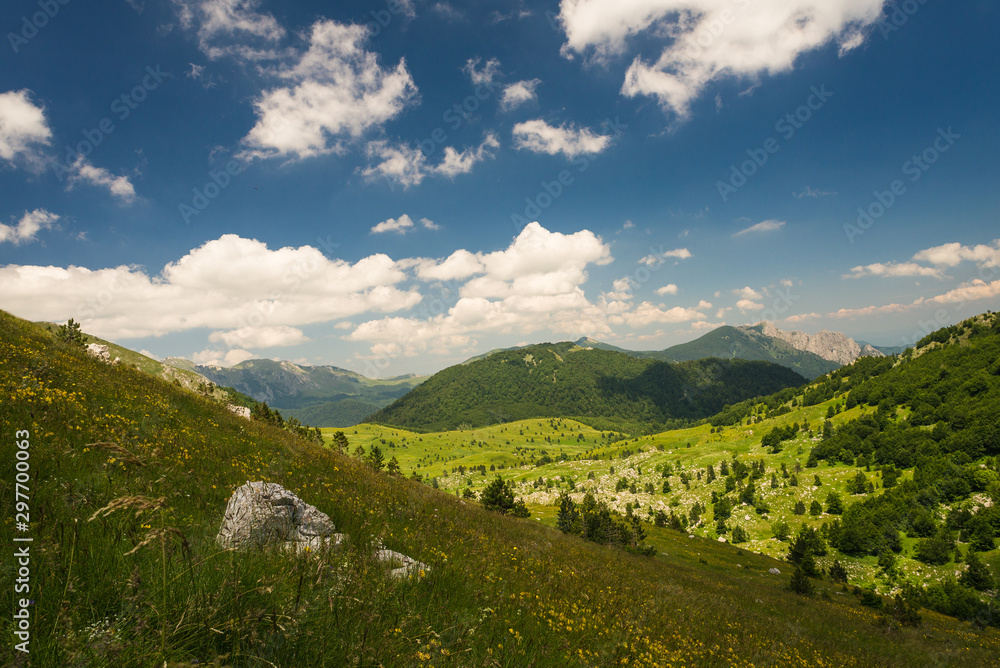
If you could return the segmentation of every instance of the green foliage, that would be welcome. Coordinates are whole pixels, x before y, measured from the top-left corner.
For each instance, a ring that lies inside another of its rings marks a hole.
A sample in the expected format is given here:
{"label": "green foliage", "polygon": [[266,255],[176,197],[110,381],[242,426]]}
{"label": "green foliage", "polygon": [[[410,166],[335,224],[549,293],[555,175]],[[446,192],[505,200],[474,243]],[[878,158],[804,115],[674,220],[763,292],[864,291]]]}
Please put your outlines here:
{"label": "green foliage", "polygon": [[848,574],[846,569],[839,560],[835,559],[829,570],[829,576],[831,581],[839,583],[847,583],[848,579]]}
{"label": "green foliage", "polygon": [[585,350],[571,343],[543,344],[494,353],[480,360],[442,370],[397,401],[366,419],[370,422],[430,430],[452,429],[463,423],[482,425],[494,422],[490,411],[500,407],[509,420],[543,417],[573,417],[599,429],[624,424],[638,431],[655,431],[669,425],[710,417],[725,406],[801,384],[804,379],[786,368],[766,362],[738,360],[704,359],[673,364],[604,350]]}
{"label": "green foliage", "polygon": [[791,577],[789,585],[789,589],[793,592],[800,595],[810,597],[814,595],[815,591],[815,587],[806,572],[800,567],[796,566]]}
{"label": "green foliage", "polygon": [[513,486],[510,481],[504,479],[498,474],[484,489],[481,493],[480,498],[480,502],[485,509],[503,514],[513,514],[515,507],[515,496]]}
{"label": "green foliage", "polygon": [[933,536],[919,540],[915,549],[915,558],[928,564],[942,565],[949,562],[955,546],[954,534],[945,526],[941,526]]}
{"label": "green foliage", "polygon": [[80,323],[70,318],[66,324],[60,325],[57,331],[57,337],[64,342],[81,347],[86,346],[87,338],[82,332]]}
{"label": "green foliage", "polygon": [[959,582],[963,585],[979,591],[984,591],[993,589],[995,585],[994,579],[988,567],[978,556],[976,552],[970,551],[967,558],[967,569],[963,572],[959,578]]}
{"label": "green foliage", "polygon": [[749,535],[743,527],[736,525],[731,532],[730,543],[737,544],[744,543],[749,541]]}

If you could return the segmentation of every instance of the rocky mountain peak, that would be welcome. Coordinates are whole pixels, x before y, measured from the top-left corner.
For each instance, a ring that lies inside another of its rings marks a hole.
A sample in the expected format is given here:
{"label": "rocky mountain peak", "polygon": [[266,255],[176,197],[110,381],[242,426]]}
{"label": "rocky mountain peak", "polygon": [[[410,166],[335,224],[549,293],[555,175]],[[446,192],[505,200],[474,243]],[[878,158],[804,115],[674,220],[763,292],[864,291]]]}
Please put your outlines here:
{"label": "rocky mountain peak", "polygon": [[882,353],[870,345],[860,346],[855,340],[840,332],[832,332],[828,330],[822,330],[815,335],[811,335],[801,331],[787,331],[781,330],[768,321],[763,321],[751,327],[741,327],[744,331],[755,330],[765,336],[784,341],[796,349],[813,353],[824,359],[843,365],[852,363],[860,357],[867,356],[882,357]]}

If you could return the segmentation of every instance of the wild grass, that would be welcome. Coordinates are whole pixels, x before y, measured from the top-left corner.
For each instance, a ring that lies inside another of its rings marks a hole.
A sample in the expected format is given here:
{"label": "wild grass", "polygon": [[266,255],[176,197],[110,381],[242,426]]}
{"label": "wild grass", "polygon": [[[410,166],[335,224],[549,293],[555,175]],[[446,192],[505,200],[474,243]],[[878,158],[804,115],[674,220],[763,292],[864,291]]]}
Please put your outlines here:
{"label": "wild grass", "polygon": [[[0,481],[4,510],[0,538],[8,546],[16,533],[12,513],[15,430],[31,432],[31,654],[14,652],[10,614],[0,620],[1,665],[63,666],[611,666],[843,666],[992,665],[1000,649],[1000,636],[926,611],[920,629],[897,628],[850,596],[829,588],[829,598],[806,599],[786,592],[787,577],[767,574],[776,561],[706,539],[650,528],[662,552],[653,558],[636,557],[561,534],[540,522],[502,517],[421,483],[373,472],[362,463],[229,413],[223,406],[129,368],[104,365],[25,322],[0,313],[0,385],[6,398],[0,408],[0,455],[8,473]],[[221,550],[214,541],[229,494],[249,479],[280,483],[329,515],[351,539],[341,553],[295,556],[278,551]],[[394,581],[369,555],[377,542],[430,565],[423,577]],[[0,606],[13,610],[13,560],[4,559]]]}

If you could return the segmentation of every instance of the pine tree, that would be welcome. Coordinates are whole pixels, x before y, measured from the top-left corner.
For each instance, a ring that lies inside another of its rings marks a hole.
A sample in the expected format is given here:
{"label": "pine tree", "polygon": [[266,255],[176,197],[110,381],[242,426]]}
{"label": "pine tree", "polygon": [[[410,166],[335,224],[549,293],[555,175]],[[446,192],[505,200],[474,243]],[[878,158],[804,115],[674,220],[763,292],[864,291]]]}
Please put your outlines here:
{"label": "pine tree", "polygon": [[395,455],[394,454],[386,466],[386,470],[389,474],[394,475],[399,475],[401,471],[398,461]]}
{"label": "pine tree", "polygon": [[71,344],[83,347],[86,343],[86,339],[81,330],[81,325],[71,317],[66,324],[60,326],[57,333],[59,339]]}
{"label": "pine tree", "polygon": [[557,514],[557,527],[565,533],[579,533],[579,513],[577,510],[576,505],[567,493],[563,492],[560,496],[559,501],[559,510]]}
{"label": "pine tree", "polygon": [[790,590],[798,594],[806,596],[812,596],[815,592],[815,588],[811,581],[800,566],[796,566],[791,578],[789,586]]}
{"label": "pine tree", "polygon": [[967,569],[960,575],[959,582],[976,590],[981,591],[989,590],[994,588],[994,579],[987,565],[980,559],[975,551],[969,550],[967,560]]}
{"label": "pine tree", "polygon": [[367,458],[370,466],[377,471],[380,471],[385,467],[383,455],[378,445],[373,444]]}

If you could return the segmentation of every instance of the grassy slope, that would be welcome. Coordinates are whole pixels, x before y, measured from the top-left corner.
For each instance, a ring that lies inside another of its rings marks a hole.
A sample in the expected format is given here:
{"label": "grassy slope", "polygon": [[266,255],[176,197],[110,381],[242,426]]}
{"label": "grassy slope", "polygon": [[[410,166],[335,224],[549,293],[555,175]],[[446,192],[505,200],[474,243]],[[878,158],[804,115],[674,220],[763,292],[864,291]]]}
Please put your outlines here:
{"label": "grassy slope", "polygon": [[[572,420],[528,420],[473,430],[419,434],[377,425],[359,425],[346,431],[351,447],[379,445],[387,460],[395,455],[405,473],[416,471],[425,477],[437,477],[440,488],[453,494],[469,486],[478,493],[496,473],[457,472],[457,467],[503,466],[502,476],[518,483],[518,492],[536,513],[554,527],[558,493],[569,489],[563,481],[572,477],[578,491],[572,495],[578,501],[587,490],[624,514],[628,503],[640,508],[688,514],[696,502],[710,509],[712,492],[724,494],[724,477],[720,475],[711,485],[696,477],[712,463],[718,475],[720,463],[736,454],[744,463],[764,459],[767,475],[755,483],[772,509],[770,513],[758,516],[751,507],[737,507],[727,525],[743,527],[752,539],[741,548],[783,560],[789,544],[773,538],[772,525],[787,521],[794,534],[803,523],[816,528],[836,517],[825,513],[818,517],[794,515],[796,501],[803,501],[807,509],[814,499],[825,507],[830,490],[838,491],[846,505],[863,500],[869,495],[849,495],[846,485],[860,469],[844,465],[804,468],[813,440],[803,433],[785,444],[782,452],[772,455],[760,446],[760,437],[775,427],[808,422],[815,430],[820,427],[829,407],[843,401],[841,397],[811,407],[797,407],[789,413],[751,426],[725,428],[722,433],[712,433],[708,425],[636,438],[609,444],[598,431]],[[940,566],[926,565],[911,558],[915,539],[904,540],[906,558],[900,559],[901,578],[924,584],[934,583],[964,567],[953,562]],[[887,595],[895,586],[879,576],[876,557],[855,558],[836,555],[849,569],[851,584],[874,585]],[[831,421],[836,427],[873,409],[860,406],[837,414]],[[661,494],[663,478],[654,468],[668,461],[675,469],[669,478],[671,494]],[[689,532],[713,540],[718,538],[713,522],[704,520]],[[636,481],[641,493],[615,492],[615,483],[622,477]],[[780,471],[783,463],[792,474],[799,464],[798,486],[788,486]],[[534,466],[532,462],[546,454],[554,459],[564,452],[570,461]],[[1000,549],[983,555],[995,574],[1000,572]],[[878,472],[867,472],[867,477],[876,484],[876,494],[882,493]],[[551,488],[533,486],[540,477],[554,482]],[[689,490],[681,483],[681,470],[692,478]],[[771,472],[776,473],[780,488],[770,489]],[[641,492],[646,483],[654,484],[655,495]],[[826,567],[835,559],[832,553],[818,561]],[[814,476],[819,475],[822,486],[814,486]],[[912,477],[912,469],[905,472],[900,480]],[[627,449],[637,453],[623,458]],[[330,437],[334,430],[323,430]]]}
{"label": "grassy slope", "polygon": [[[783,591],[787,578],[766,575],[775,562],[712,541],[651,529],[664,554],[651,559],[636,557],[561,535],[537,521],[501,517],[420,484],[374,473],[350,460],[273,429],[242,420],[214,403],[126,367],[105,366],[24,322],[0,313],[0,384],[8,398],[0,409],[0,458],[14,462],[13,432],[22,428],[31,432],[32,666],[132,666],[209,664],[247,666],[391,666],[824,665],[990,665],[1000,648],[1000,633],[977,631],[929,612],[921,629],[890,630],[849,595],[807,600]],[[212,541],[231,490],[251,478],[281,483],[331,515],[339,529],[353,536],[346,554],[312,558],[221,551]],[[374,539],[432,565],[432,570],[416,582],[392,582],[364,556],[362,546]],[[136,517],[132,509],[86,521],[114,498],[165,498],[165,508]],[[12,664],[11,617],[0,620],[0,664]],[[177,528],[165,544],[157,540],[127,556],[150,530],[162,526]],[[0,539],[10,546],[13,512],[5,507]],[[0,479],[0,499],[13,499],[12,475]],[[12,610],[12,588],[1,588],[0,606]]]}

